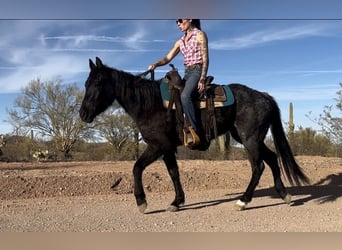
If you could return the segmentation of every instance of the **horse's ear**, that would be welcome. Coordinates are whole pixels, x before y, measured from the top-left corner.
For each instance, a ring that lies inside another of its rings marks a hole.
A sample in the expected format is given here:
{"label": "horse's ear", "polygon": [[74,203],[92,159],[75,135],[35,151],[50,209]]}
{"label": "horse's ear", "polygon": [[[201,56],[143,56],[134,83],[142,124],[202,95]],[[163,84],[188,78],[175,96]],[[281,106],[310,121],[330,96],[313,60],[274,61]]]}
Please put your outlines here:
{"label": "horse's ear", "polygon": [[100,58],[96,57],[96,65],[99,69],[100,68],[103,66],[102,60],[101,62]]}
{"label": "horse's ear", "polygon": [[89,66],[91,70],[93,70],[97,67],[96,66],[90,58],[89,61]]}

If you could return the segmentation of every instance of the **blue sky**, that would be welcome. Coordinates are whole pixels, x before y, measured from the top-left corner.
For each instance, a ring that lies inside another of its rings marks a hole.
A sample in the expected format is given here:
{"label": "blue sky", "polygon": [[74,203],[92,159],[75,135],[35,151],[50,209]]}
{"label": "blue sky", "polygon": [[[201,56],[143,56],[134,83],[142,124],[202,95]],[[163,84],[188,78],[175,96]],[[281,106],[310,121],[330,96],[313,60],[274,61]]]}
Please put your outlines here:
{"label": "blue sky", "polygon": [[[208,73],[214,76],[216,84],[224,84],[239,82],[259,90],[268,92],[276,98],[281,109],[283,122],[288,122],[288,106],[291,101],[294,106],[294,121],[296,126],[319,128],[305,116],[310,113],[313,118],[318,117],[325,105],[332,105],[342,79],[342,20],[299,20],[225,19],[202,19],[202,27],[209,37],[210,64]],[[51,80],[59,76],[65,84],[77,83],[82,90],[89,71],[88,58],[100,57],[104,63],[110,66],[137,74],[146,70],[149,65],[165,55],[182,34],[178,29],[174,19],[142,20],[138,19],[120,20],[18,20],[0,20],[0,134],[12,132],[11,126],[3,121],[8,119],[6,108],[12,108],[21,88],[26,86],[33,79]],[[182,74],[182,58],[180,54],[173,62]],[[157,69],[156,77],[161,78],[170,67],[166,66]]]}

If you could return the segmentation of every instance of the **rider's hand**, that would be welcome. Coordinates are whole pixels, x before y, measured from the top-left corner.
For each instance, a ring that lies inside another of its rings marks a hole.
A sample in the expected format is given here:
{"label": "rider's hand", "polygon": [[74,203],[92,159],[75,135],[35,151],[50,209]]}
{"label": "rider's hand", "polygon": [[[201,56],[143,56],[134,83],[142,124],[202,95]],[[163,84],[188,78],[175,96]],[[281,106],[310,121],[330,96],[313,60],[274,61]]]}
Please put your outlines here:
{"label": "rider's hand", "polygon": [[151,71],[155,70],[156,66],[155,64],[152,64],[148,66],[148,70],[152,70]]}
{"label": "rider's hand", "polygon": [[198,89],[199,93],[203,92],[204,90],[204,85],[205,87],[204,83],[200,82],[198,84]]}

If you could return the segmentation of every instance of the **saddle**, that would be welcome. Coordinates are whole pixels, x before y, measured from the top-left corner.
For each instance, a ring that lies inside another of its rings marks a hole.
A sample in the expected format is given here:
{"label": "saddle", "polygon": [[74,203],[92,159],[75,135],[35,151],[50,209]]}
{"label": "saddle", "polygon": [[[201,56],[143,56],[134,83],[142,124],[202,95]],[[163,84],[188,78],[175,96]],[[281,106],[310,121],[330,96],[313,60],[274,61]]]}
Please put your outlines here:
{"label": "saddle", "polygon": [[[223,86],[222,85],[212,84],[213,79],[215,78],[212,76],[207,76],[205,80],[205,89],[199,96],[198,101],[202,102],[206,102],[208,98],[213,98],[211,99],[215,102],[224,102],[227,100],[227,96]],[[169,64],[172,68],[172,70],[168,72],[167,72],[165,77],[167,80],[169,87],[169,89],[170,96],[173,88],[177,89],[181,92],[184,88],[185,82],[181,77],[176,69],[173,64]]]}
{"label": "saddle", "polygon": [[[180,99],[180,95],[183,89],[184,89],[185,81],[182,79],[177,70],[171,63],[170,65],[172,69],[166,73],[165,79],[168,83],[168,89],[170,97],[169,103],[167,109],[167,115],[168,119],[171,119],[171,111],[175,105],[176,113],[176,118],[179,123],[183,125],[183,142],[185,146],[195,150],[195,146],[199,144],[200,140],[199,136],[195,132],[186,118],[183,113],[183,110]],[[211,76],[207,76],[205,83],[205,90],[199,95],[198,102],[198,108],[203,108],[205,115],[205,127],[204,125],[206,144],[209,145],[211,137],[211,131],[214,131],[214,138],[218,137],[217,136],[217,132],[216,119],[214,109],[215,107],[214,102],[223,102],[227,100],[226,93],[224,89],[221,85],[211,84],[215,77]]]}

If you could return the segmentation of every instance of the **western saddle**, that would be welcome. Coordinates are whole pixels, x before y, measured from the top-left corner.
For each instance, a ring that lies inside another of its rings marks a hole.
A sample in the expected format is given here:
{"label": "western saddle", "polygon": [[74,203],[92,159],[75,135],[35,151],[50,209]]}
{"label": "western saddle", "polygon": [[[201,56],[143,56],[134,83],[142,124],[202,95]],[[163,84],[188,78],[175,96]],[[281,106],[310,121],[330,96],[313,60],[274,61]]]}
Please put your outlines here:
{"label": "western saddle", "polygon": [[201,144],[205,145],[203,149],[204,151],[210,146],[211,132],[213,129],[214,133],[214,137],[217,138],[217,131],[215,115],[214,109],[215,87],[218,85],[211,85],[214,78],[213,76],[207,76],[205,83],[205,90],[199,94],[199,102],[205,102],[205,124],[204,128],[205,132],[205,142],[201,142],[199,137],[194,130],[187,119],[184,115],[183,110],[180,99],[180,94],[184,88],[185,82],[181,77],[176,69],[172,63],[170,65],[172,69],[168,72],[167,72],[165,77],[168,81],[169,87],[168,87],[170,98],[167,111],[168,119],[171,119],[171,111],[174,104],[176,109],[176,114],[177,120],[183,124],[183,142],[185,146],[191,149],[202,149],[197,145]]}

